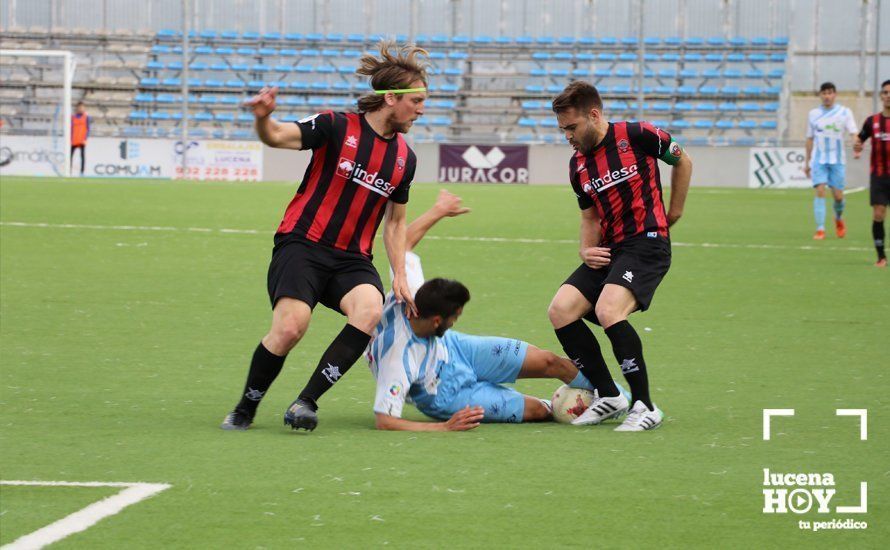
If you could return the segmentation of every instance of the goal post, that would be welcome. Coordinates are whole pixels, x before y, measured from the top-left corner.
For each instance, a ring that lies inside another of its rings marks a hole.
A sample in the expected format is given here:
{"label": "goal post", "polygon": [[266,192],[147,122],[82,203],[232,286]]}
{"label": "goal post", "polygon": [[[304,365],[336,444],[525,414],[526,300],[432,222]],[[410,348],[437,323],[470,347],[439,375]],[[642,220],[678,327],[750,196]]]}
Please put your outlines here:
{"label": "goal post", "polygon": [[[33,83],[27,80],[21,81],[22,75],[28,76],[29,71],[44,71],[40,64],[40,59],[52,60],[61,64],[61,78],[62,98],[48,128],[35,127],[14,129],[22,135],[47,135],[50,139],[51,147],[64,161],[62,166],[55,168],[66,177],[71,176],[71,152],[70,148],[72,105],[72,85],[76,64],[73,52],[65,50],[33,50],[1,49],[0,56],[5,61],[0,68],[4,74],[3,80],[13,87],[17,82],[26,86]],[[50,81],[41,81],[33,85],[39,88],[56,88],[58,80],[54,79]],[[35,65],[23,63],[23,59],[34,59]],[[50,66],[49,74],[55,73]]]}

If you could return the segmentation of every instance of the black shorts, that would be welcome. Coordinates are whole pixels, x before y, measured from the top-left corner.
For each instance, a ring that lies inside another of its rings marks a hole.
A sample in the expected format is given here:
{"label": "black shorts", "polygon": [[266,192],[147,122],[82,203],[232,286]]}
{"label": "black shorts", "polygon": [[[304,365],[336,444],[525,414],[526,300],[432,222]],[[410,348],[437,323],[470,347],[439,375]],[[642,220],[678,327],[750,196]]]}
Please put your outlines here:
{"label": "black shorts", "polygon": [[870,205],[886,205],[890,204],[890,176],[884,176],[880,177],[872,175],[870,179]]}
{"label": "black shorts", "polygon": [[361,284],[371,284],[379,290],[383,303],[384,291],[380,276],[369,258],[357,253],[348,252],[303,240],[293,240],[275,247],[268,273],[268,292],[273,309],[279,298],[286,297],[297,299],[306,303],[313,309],[318,302],[333,310],[342,313],[339,303],[349,291]]}
{"label": "black shorts", "polygon": [[[611,246],[611,263],[607,266],[596,270],[582,263],[568,278],[564,283],[576,287],[592,305],[596,304],[605,284],[614,284],[622,286],[630,290],[637,300],[639,310],[644,311],[649,308],[656,289],[668,271],[671,263],[671,249],[669,241],[662,238],[637,237]],[[584,318],[599,325],[593,309]]]}

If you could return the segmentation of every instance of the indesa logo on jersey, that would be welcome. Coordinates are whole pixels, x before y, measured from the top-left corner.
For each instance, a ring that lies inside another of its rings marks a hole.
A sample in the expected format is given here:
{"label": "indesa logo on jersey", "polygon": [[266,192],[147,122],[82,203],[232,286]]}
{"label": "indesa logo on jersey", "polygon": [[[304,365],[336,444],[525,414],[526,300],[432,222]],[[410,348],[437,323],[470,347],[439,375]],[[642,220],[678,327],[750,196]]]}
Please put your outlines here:
{"label": "indesa logo on jersey", "polygon": [[337,165],[337,174],[347,179],[351,178],[353,182],[381,195],[389,197],[395,188],[391,183],[377,177],[380,172],[369,172],[362,165],[344,157],[341,157]]}
{"label": "indesa logo on jersey", "polygon": [[589,180],[582,185],[583,190],[588,194],[593,191],[600,192],[632,178],[638,174],[638,166],[634,164],[629,166],[623,167],[619,170],[613,170],[600,177]]}

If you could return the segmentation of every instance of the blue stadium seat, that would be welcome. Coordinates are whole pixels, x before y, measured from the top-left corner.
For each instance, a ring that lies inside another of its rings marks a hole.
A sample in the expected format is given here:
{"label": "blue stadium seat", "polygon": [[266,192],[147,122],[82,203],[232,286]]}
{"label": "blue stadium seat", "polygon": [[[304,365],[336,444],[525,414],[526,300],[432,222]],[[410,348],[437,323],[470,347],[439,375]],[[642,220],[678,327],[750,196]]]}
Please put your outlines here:
{"label": "blue stadium seat", "polygon": [[165,68],[165,64],[162,62],[151,60],[153,61],[148,61],[146,64],[146,69],[151,70],[162,70]]}
{"label": "blue stadium seat", "polygon": [[608,69],[603,68],[599,68],[594,70],[594,76],[597,78],[607,78],[611,76],[611,71]]}
{"label": "blue stadium seat", "polygon": [[664,44],[668,46],[671,46],[676,47],[681,45],[683,40],[679,37],[673,36],[672,37],[668,37],[663,40]]}
{"label": "blue stadium seat", "polygon": [[200,45],[194,48],[194,53],[201,55],[209,55],[213,54],[213,48],[209,46],[204,45]]}
{"label": "blue stadium seat", "polygon": [[633,69],[625,68],[617,68],[614,73],[614,76],[621,78],[632,78],[635,74]]}
{"label": "blue stadium seat", "polygon": [[726,61],[736,63],[745,61],[745,55],[741,53],[730,53],[726,55]]}
{"label": "blue stadium seat", "polygon": [[729,39],[730,46],[738,48],[743,47],[747,45],[747,40],[743,37],[734,37]]}
{"label": "blue stadium seat", "polygon": [[127,126],[122,131],[122,135],[126,137],[139,137],[144,135],[144,128],[137,126]]}
{"label": "blue stadium seat", "polygon": [[444,45],[449,43],[449,36],[441,34],[437,34],[430,37],[430,41],[434,44]]}
{"label": "blue stadium seat", "polygon": [[518,125],[521,127],[528,127],[533,128],[537,126],[537,123],[535,119],[529,118],[520,118],[518,121]]}
{"label": "blue stadium seat", "polygon": [[282,39],[281,33],[273,31],[269,32],[262,33],[262,39],[265,41],[277,41]]}
{"label": "blue stadium seat", "polygon": [[207,137],[207,132],[205,129],[201,128],[195,128],[189,130],[190,137],[194,138],[198,138],[198,139]]}
{"label": "blue stadium seat", "polygon": [[513,43],[513,38],[509,36],[500,36],[495,39],[495,43],[499,45],[509,45]]}
{"label": "blue stadium seat", "polygon": [[217,100],[216,96],[212,95],[205,94],[200,97],[198,101],[199,104],[216,104]]}
{"label": "blue stadium seat", "polygon": [[133,100],[137,103],[149,103],[154,102],[154,95],[150,93],[136,93]]}
{"label": "blue stadium seat", "polygon": [[720,78],[721,74],[719,70],[715,69],[704,69],[701,73],[702,78],[707,79],[713,79]]}
{"label": "blue stadium seat", "polygon": [[738,108],[736,104],[732,102],[722,102],[717,108],[722,112],[735,112]]}
{"label": "blue stadium seat", "polygon": [[618,59],[621,61],[635,61],[639,58],[638,57],[636,53],[628,52],[624,52],[620,54],[619,53]]}
{"label": "blue stadium seat", "polygon": [[755,129],[758,125],[757,121],[753,120],[743,120],[738,122],[738,128],[743,129]]}
{"label": "blue stadium seat", "polygon": [[249,80],[247,83],[247,87],[251,89],[255,89],[258,90],[266,86],[268,84],[264,81],[260,80],[254,80]]}
{"label": "blue stadium seat", "polygon": [[219,33],[219,37],[224,40],[235,40],[239,37],[237,31],[231,30],[226,30]]}
{"label": "blue stadium seat", "polygon": [[651,105],[651,110],[658,112],[670,112],[672,109],[670,104],[665,102],[653,102]]}
{"label": "blue stadium seat", "polygon": [[760,105],[757,103],[752,103],[748,102],[750,103],[745,103],[738,105],[738,109],[743,112],[748,112],[746,113],[755,112],[760,112]]}
{"label": "blue stadium seat", "polygon": [[541,36],[537,38],[536,42],[539,44],[550,45],[554,43],[554,38],[550,36]]}
{"label": "blue stadium seat", "polygon": [[714,121],[707,119],[703,120],[698,120],[694,122],[693,126],[698,129],[710,129],[714,127]]}
{"label": "blue stadium seat", "polygon": [[675,129],[687,129],[691,126],[689,122],[685,120],[681,119],[676,119],[678,120],[671,121],[668,128]]}
{"label": "blue stadium seat", "polygon": [[676,78],[677,72],[675,68],[666,68],[664,69],[660,69],[656,75],[660,78]]}
{"label": "blue stadium seat", "polygon": [[744,137],[739,137],[734,140],[733,143],[738,146],[751,146],[757,144],[757,138],[750,136],[742,136]]}
{"label": "blue stadium seat", "polygon": [[446,68],[443,73],[447,76],[460,76],[464,73],[463,69],[457,68]]}
{"label": "blue stadium seat", "polygon": [[236,53],[243,56],[252,56],[256,55],[257,51],[255,48],[249,47],[240,47],[236,49]]}
{"label": "blue stadium seat", "polygon": [[549,117],[539,121],[539,126],[546,128],[558,128],[558,123],[555,118]]}
{"label": "blue stadium seat", "polygon": [[772,44],[778,46],[787,46],[789,42],[789,41],[788,37],[780,36],[781,37],[776,37],[772,40]]}
{"label": "blue stadium seat", "polygon": [[162,29],[158,31],[156,36],[160,39],[174,39],[180,36],[180,32],[175,30],[167,29]]}
{"label": "blue stadium seat", "polygon": [[183,67],[183,65],[181,61],[177,60],[178,61],[173,61],[169,62],[166,66],[167,70],[177,71],[181,71]]}
{"label": "blue stadium seat", "polygon": [[271,48],[264,47],[258,49],[258,54],[261,56],[274,56],[278,55],[278,50]]}
{"label": "blue stadium seat", "polygon": [[470,40],[471,39],[467,36],[463,35],[456,35],[451,38],[452,43],[464,45],[469,44]]}
{"label": "blue stadium seat", "polygon": [[167,87],[181,87],[181,80],[178,78],[169,77],[171,78],[166,78],[162,80],[160,84]]}
{"label": "blue stadium seat", "polygon": [[534,110],[542,108],[543,105],[545,105],[544,102],[528,100],[521,102],[521,108],[528,110]]}
{"label": "blue stadium seat", "polygon": [[734,123],[732,121],[728,120],[719,120],[715,122],[715,127],[722,130],[728,130],[733,128],[734,127]]}
{"label": "blue stadium seat", "polygon": [[189,65],[189,69],[195,71],[203,71],[208,69],[208,64],[199,61],[195,61]]}
{"label": "blue stadium seat", "polygon": [[326,82],[320,82],[319,81],[311,83],[310,88],[315,91],[325,91],[330,89],[330,85]]}
{"label": "blue stadium seat", "polygon": [[279,65],[275,65],[273,69],[275,72],[287,74],[293,71],[293,67],[289,65],[283,64],[277,64]]}
{"label": "blue stadium seat", "polygon": [[679,102],[674,105],[674,110],[682,112],[688,111],[692,111],[694,108],[692,104],[690,103],[683,102]]}
{"label": "blue stadium seat", "polygon": [[591,36],[583,36],[579,38],[578,37],[577,42],[580,44],[586,46],[591,46],[596,44],[597,42],[596,38],[595,38]]}
{"label": "blue stadium seat", "polygon": [[779,103],[773,102],[769,102],[771,103],[765,103],[761,105],[762,110],[768,112],[777,112],[779,109]]}
{"label": "blue stadium seat", "polygon": [[319,57],[321,54],[320,50],[312,48],[301,49],[299,54],[303,57]]}
{"label": "blue stadium seat", "polygon": [[260,39],[260,35],[258,32],[252,31],[246,31],[242,33],[241,38],[244,40],[250,40],[254,41]]}
{"label": "blue stadium seat", "polygon": [[546,91],[549,93],[554,94],[558,94],[562,92],[564,88],[562,85],[555,84],[551,84],[546,86]]}
{"label": "blue stadium seat", "polygon": [[703,102],[704,103],[699,103],[695,105],[695,111],[700,112],[716,112],[717,108],[715,104]]}
{"label": "blue stadium seat", "polygon": [[213,52],[218,55],[230,55],[234,54],[234,49],[230,47],[224,46],[220,47],[216,47]]}
{"label": "blue stadium seat", "polygon": [[720,88],[720,93],[724,95],[733,96],[738,96],[741,92],[740,88],[736,86],[727,85]]}
{"label": "blue stadium seat", "polygon": [[616,85],[611,88],[611,92],[614,94],[630,94],[632,90],[630,86],[626,85]]}
{"label": "blue stadium seat", "polygon": [[304,36],[306,41],[313,42],[321,42],[325,40],[324,34],[318,33],[309,33]]}
{"label": "blue stadium seat", "polygon": [[757,69],[749,69],[744,74],[745,78],[756,79],[760,79],[765,77],[764,71]]}
{"label": "blue stadium seat", "polygon": [[724,58],[722,53],[712,53],[714,52],[705,54],[705,62],[713,62],[717,63],[722,62]]}
{"label": "blue stadium seat", "polygon": [[606,52],[602,52],[597,55],[597,59],[601,61],[613,61],[617,60],[617,55],[613,53]]}
{"label": "blue stadium seat", "polygon": [[148,112],[135,110],[129,113],[129,118],[132,120],[148,120]]}
{"label": "blue stadium seat", "polygon": [[614,37],[602,37],[599,41],[601,45],[610,46],[614,46],[618,44],[618,40]]}
{"label": "blue stadium seat", "polygon": [[763,93],[769,95],[777,95],[781,93],[781,87],[779,86],[769,86],[769,87],[764,88]]}
{"label": "blue stadium seat", "polygon": [[777,129],[777,121],[773,120],[764,120],[766,121],[761,121],[759,127],[762,129]]}
{"label": "blue stadium seat", "polygon": [[288,32],[284,34],[284,39],[288,41],[299,41],[303,40],[303,36],[302,33],[294,32]]}
{"label": "blue stadium seat", "polygon": [[768,60],[768,56],[766,54],[758,53],[752,53],[747,56],[748,61],[753,62],[765,62]]}
{"label": "blue stadium seat", "polygon": [[[182,101],[181,100],[181,96],[164,93],[159,93],[156,97],[156,102],[160,104],[170,104]],[[190,96],[190,102],[192,99]]]}
{"label": "blue stadium seat", "polygon": [[339,57],[340,55],[340,50],[332,49],[322,49],[321,52],[321,56],[324,57]]}
{"label": "blue stadium seat", "polygon": [[452,124],[451,118],[446,117],[434,117],[429,121],[432,126],[448,126]]}
{"label": "blue stadium seat", "polygon": [[704,60],[702,54],[693,52],[690,52],[683,55],[684,61],[693,62],[698,62]]}
{"label": "blue stadium seat", "polygon": [[226,95],[222,96],[218,96],[218,102],[223,105],[233,106],[237,106],[241,104],[242,100],[238,97],[233,95]]}
{"label": "blue stadium seat", "polygon": [[681,58],[679,54],[673,53],[665,53],[661,56],[661,60],[667,62],[676,62],[680,61]]}
{"label": "blue stadium seat", "polygon": [[573,69],[571,72],[572,76],[577,77],[585,78],[590,76],[590,71],[586,69]]}
{"label": "blue stadium seat", "polygon": [[688,85],[677,86],[676,93],[679,95],[695,95],[698,91],[696,87]]}
{"label": "blue stadium seat", "polygon": [[546,69],[538,68],[533,68],[529,70],[529,75],[535,77],[544,77],[548,74],[547,73]]}
{"label": "blue stadium seat", "polygon": [[271,66],[264,64],[259,63],[251,66],[250,70],[253,72],[262,72],[264,73],[271,72],[272,68]]}
{"label": "blue stadium seat", "polygon": [[475,44],[484,45],[488,45],[493,43],[493,37],[486,35],[478,35],[473,37],[472,42]]}
{"label": "blue stadium seat", "polygon": [[573,45],[575,42],[575,37],[571,36],[562,36],[558,37],[557,42],[561,45]]}
{"label": "blue stadium seat", "polygon": [[579,61],[592,61],[596,59],[595,54],[588,52],[580,52],[575,55],[575,59]]}
{"label": "blue stadium seat", "polygon": [[661,43],[661,39],[658,37],[649,36],[651,37],[645,37],[644,40],[644,44],[647,46],[659,46]]}
{"label": "blue stadium seat", "polygon": [[[354,43],[360,43],[364,42],[364,35],[357,33],[349,33],[346,37],[346,41]],[[418,35],[418,39],[421,37]]]}
{"label": "blue stadium seat", "polygon": [[772,62],[780,62],[784,63],[785,62],[787,58],[786,54],[782,53],[773,53],[775,54],[770,54],[769,59]]}
{"label": "blue stadium seat", "polygon": [[255,120],[252,114],[244,112],[240,112],[242,113],[238,113],[236,118],[239,123],[248,122],[246,123],[251,123]]}
{"label": "blue stadium seat", "polygon": [[712,36],[707,39],[707,45],[710,46],[722,47],[725,46],[726,42],[724,38],[717,36]]}
{"label": "blue stadium seat", "polygon": [[684,40],[684,44],[687,46],[699,47],[704,45],[705,41],[699,37],[689,37]]}
{"label": "blue stadium seat", "polygon": [[204,82],[204,86],[210,88],[221,88],[225,86],[224,82],[220,80],[214,79],[206,79]]}
{"label": "blue stadium seat", "polygon": [[674,86],[657,86],[653,88],[653,92],[657,94],[670,95],[674,94],[675,90]]}
{"label": "blue stadium seat", "polygon": [[246,87],[245,83],[243,81],[235,79],[230,79],[225,82],[225,86],[228,88],[238,88],[242,89]]}
{"label": "blue stadium seat", "polygon": [[168,46],[159,44],[152,46],[151,51],[152,54],[167,54],[172,52],[172,48]]}
{"label": "blue stadium seat", "polygon": [[[569,71],[565,69],[551,69],[549,72],[550,76],[559,77],[567,77],[569,73]],[[447,75],[447,71],[446,69],[446,73]]]}
{"label": "blue stadium seat", "polygon": [[469,55],[465,52],[461,51],[452,51],[448,53],[448,58],[450,59],[459,60],[463,60],[468,59]]}
{"label": "blue stadium seat", "polygon": [[785,72],[785,68],[774,68],[776,69],[772,69],[768,72],[767,77],[771,79],[775,79],[784,77]]}
{"label": "blue stadium seat", "polygon": [[330,65],[320,65],[315,67],[315,71],[318,73],[327,74],[335,73],[336,72],[336,68],[334,66]]}
{"label": "blue stadium seat", "polygon": [[563,61],[572,61],[573,57],[572,53],[563,51],[559,52],[553,53],[553,59]]}
{"label": "blue stadium seat", "polygon": [[537,60],[542,60],[540,61],[552,59],[551,58],[551,54],[547,52],[537,51],[532,53],[532,59]]}
{"label": "blue stadium seat", "polygon": [[215,120],[221,122],[234,122],[235,116],[233,113],[224,112],[220,113],[217,113],[213,116]]}
{"label": "blue stadium seat", "polygon": [[543,93],[544,91],[544,87],[540,85],[527,85],[525,88],[526,91],[530,93]]}
{"label": "blue stadium seat", "polygon": [[346,92],[350,91],[352,88],[351,84],[347,82],[335,82],[332,86],[333,89],[337,91]]}
{"label": "blue stadium seat", "polygon": [[516,137],[517,141],[521,143],[533,143],[537,141],[537,137],[535,135],[531,134],[522,134]]}
{"label": "blue stadium seat", "polygon": [[229,132],[229,137],[235,139],[247,140],[253,137],[253,133],[249,130],[239,129],[234,129]]}
{"label": "blue stadium seat", "polygon": [[698,71],[695,69],[685,68],[680,71],[680,77],[683,78],[697,78],[698,76]]}

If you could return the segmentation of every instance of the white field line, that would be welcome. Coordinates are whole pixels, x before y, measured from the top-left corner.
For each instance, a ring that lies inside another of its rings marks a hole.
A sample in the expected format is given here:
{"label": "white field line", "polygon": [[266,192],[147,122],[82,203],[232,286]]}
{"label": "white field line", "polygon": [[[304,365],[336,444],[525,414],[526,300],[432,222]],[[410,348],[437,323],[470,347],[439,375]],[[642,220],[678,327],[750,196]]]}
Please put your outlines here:
{"label": "white field line", "polygon": [[0,485],[21,486],[32,486],[97,487],[122,487],[123,491],[91,504],[53,523],[2,546],[2,550],[22,550],[39,549],[63,539],[71,535],[85,530],[105,518],[116,514],[128,506],[137,503],[169,488],[169,484],[160,483],[126,482],[76,482],[54,481],[10,481],[2,480]]}
{"label": "white field line", "polygon": [[[1,221],[0,226],[30,228],[71,229],[133,231],[154,232],[180,232],[249,235],[265,235],[272,236],[273,230],[238,229],[232,228],[216,228],[156,226],[70,224],[55,224],[39,222],[27,222]],[[873,250],[871,248],[804,245],[786,245],[730,243],[690,243],[673,241],[672,246],[678,247],[779,250],[834,251],[847,251],[860,252]],[[465,236],[444,236],[428,235],[423,238],[429,240],[505,243],[510,244],[577,244],[577,239],[550,239],[491,237]]]}

